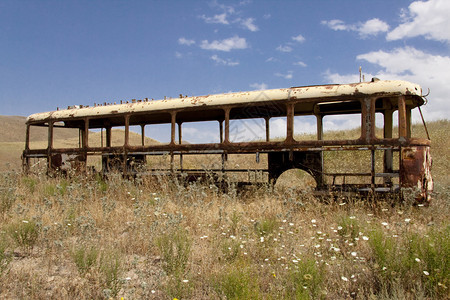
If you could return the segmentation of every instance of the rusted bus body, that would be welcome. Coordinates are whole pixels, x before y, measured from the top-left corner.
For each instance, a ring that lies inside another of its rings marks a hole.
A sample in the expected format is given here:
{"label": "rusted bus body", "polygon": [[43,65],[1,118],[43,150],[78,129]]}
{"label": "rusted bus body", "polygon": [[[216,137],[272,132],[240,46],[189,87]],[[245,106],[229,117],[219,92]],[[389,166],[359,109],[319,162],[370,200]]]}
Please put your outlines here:
{"label": "rusted bus body", "polygon": [[[267,181],[275,182],[282,173],[293,168],[305,170],[315,178],[317,191],[334,191],[378,193],[401,193],[402,189],[414,190],[416,200],[428,203],[433,186],[431,176],[430,139],[412,138],[411,133],[411,111],[425,104],[420,86],[404,81],[374,81],[350,84],[313,86],[191,97],[153,101],[147,99],[112,105],[105,104],[92,107],[80,107],[35,114],[28,117],[26,143],[23,158],[24,170],[29,170],[31,158],[46,158],[48,170],[63,169],[69,164],[79,169],[86,168],[88,156],[102,155],[102,170],[106,172],[114,168],[125,174],[140,172],[155,174],[164,171],[171,173],[185,173],[194,178],[208,171],[223,174],[230,172],[248,172],[247,169],[229,169],[225,167],[229,154],[253,154],[257,163],[261,154],[267,155],[267,164],[254,170],[267,173]],[[370,151],[369,172],[327,172],[324,168],[324,153],[335,151]],[[324,139],[324,116],[358,114],[361,118],[359,137],[354,139]],[[217,121],[219,125],[219,143],[182,143],[183,123]],[[265,138],[255,141],[233,141],[230,137],[230,121],[254,119],[263,119],[265,123]],[[194,155],[216,154],[222,157],[222,167],[210,170],[183,168],[183,157]],[[53,147],[53,132],[56,127],[79,128],[79,147],[63,149]],[[315,116],[317,131],[315,139],[297,140],[294,134],[294,117]],[[166,144],[145,145],[145,125],[170,124],[170,142]],[[30,129],[34,126],[48,126],[48,144],[46,149],[30,149]],[[270,119],[281,117],[285,120],[285,138],[276,141],[270,138]],[[147,168],[145,162],[148,156],[165,154],[171,158],[166,170]],[[106,130],[106,138],[99,147],[88,145],[88,137],[92,129]],[[111,141],[111,130],[116,127],[124,127],[124,141],[122,146],[112,146]],[[130,126],[141,126],[142,145],[130,145]],[[376,135],[375,116],[378,112],[383,117],[382,136]],[[362,177],[366,180],[358,184],[345,183],[345,178]],[[382,172],[376,168],[379,159],[375,154],[382,151]],[[398,116],[398,123],[394,124],[394,111]],[[398,163],[394,158],[394,153],[398,154]],[[336,183],[336,178],[342,178],[341,183]],[[179,167],[173,166],[176,158]],[[64,161],[63,156],[71,158]],[[394,133],[395,126],[399,131]]]}

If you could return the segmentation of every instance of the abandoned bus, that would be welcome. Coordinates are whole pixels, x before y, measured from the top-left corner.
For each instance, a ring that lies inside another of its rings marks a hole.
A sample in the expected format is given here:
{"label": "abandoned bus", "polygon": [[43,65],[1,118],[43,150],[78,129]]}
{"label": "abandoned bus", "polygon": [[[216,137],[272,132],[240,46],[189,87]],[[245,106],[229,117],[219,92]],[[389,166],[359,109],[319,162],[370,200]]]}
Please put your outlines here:
{"label": "abandoned bus", "polygon": [[[105,173],[115,171],[127,175],[151,175],[164,174],[181,176],[193,180],[211,173],[218,182],[235,174],[240,183],[259,181],[275,183],[284,172],[293,169],[299,169],[312,178],[317,193],[365,193],[372,195],[393,193],[401,196],[404,190],[413,191],[415,200],[424,203],[429,202],[433,184],[430,171],[431,162],[429,137],[412,137],[412,112],[420,110],[420,106],[426,103],[420,86],[406,81],[385,81],[374,78],[371,82],[297,87],[191,97],[181,95],[177,98],[154,101],[147,99],[120,103],[70,107],[64,110],[33,114],[27,118],[26,142],[22,157],[24,170],[30,172],[38,165],[45,165],[47,172],[66,171],[71,168],[80,171],[94,170]],[[183,140],[183,131],[200,124],[196,132],[216,130],[214,141],[187,142]],[[353,120],[358,127],[349,135],[336,130],[335,121],[339,119],[344,121]],[[44,144],[33,143],[33,133],[43,126],[49,140]],[[167,137],[167,143],[150,140],[146,134],[163,130]],[[58,131],[68,129],[76,132],[73,138],[62,141],[56,138]],[[241,132],[251,132],[261,130],[251,138]],[[276,130],[283,133],[278,136],[273,135]],[[306,127],[310,128],[309,133],[301,130]]]}

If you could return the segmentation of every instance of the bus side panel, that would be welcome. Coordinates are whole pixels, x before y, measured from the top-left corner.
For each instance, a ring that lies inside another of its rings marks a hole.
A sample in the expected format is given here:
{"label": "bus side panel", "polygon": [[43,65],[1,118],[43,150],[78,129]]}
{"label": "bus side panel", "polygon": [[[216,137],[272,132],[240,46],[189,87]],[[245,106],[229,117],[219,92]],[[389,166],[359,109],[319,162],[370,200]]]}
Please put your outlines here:
{"label": "bus side panel", "polygon": [[[411,189],[412,195],[418,203],[428,203],[431,199],[431,193],[433,189],[433,181],[431,175],[431,169],[432,161],[430,153],[430,146],[410,146],[401,148],[400,173],[400,187],[403,189]],[[408,197],[405,194],[404,197]]]}

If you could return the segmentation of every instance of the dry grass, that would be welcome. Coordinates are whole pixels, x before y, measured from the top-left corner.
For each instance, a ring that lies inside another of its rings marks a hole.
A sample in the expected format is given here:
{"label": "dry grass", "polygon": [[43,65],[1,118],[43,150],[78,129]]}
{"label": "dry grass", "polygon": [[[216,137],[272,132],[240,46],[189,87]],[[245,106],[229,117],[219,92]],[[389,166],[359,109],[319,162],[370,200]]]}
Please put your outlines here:
{"label": "dry grass", "polygon": [[[109,297],[131,299],[166,299],[170,298],[205,299],[215,298],[240,299],[277,298],[286,299],[321,298],[328,299],[349,298],[364,299],[369,298],[445,298],[448,293],[448,259],[450,252],[448,214],[448,189],[441,190],[430,207],[415,207],[384,202],[372,203],[356,199],[343,198],[328,204],[307,194],[290,189],[276,190],[265,188],[239,193],[232,189],[223,194],[212,185],[185,185],[162,178],[158,181],[141,180],[138,184],[114,176],[107,180],[77,177],[71,179],[24,176],[11,173],[2,175],[1,221],[2,279],[0,285],[1,298],[14,299],[18,298],[37,299],[47,298],[82,299]],[[16,232],[29,232],[18,239]]]}
{"label": "dry grass", "polygon": [[[341,197],[330,203],[313,197],[307,191],[299,191],[288,186],[277,188],[267,187],[240,192],[233,188],[221,193],[215,185],[192,183],[188,186],[168,178],[125,180],[118,176],[112,176],[106,181],[100,177],[49,178],[44,176],[24,176],[15,172],[3,172],[0,181],[0,299],[98,299],[102,298],[125,299],[346,299],[447,299],[450,285],[449,263],[450,247],[448,155],[448,120],[430,124],[433,143],[433,173],[436,180],[436,191],[431,206],[425,207],[381,201],[375,203],[361,199]],[[351,157],[342,157],[344,165],[352,163]],[[238,156],[233,164],[245,163]]]}

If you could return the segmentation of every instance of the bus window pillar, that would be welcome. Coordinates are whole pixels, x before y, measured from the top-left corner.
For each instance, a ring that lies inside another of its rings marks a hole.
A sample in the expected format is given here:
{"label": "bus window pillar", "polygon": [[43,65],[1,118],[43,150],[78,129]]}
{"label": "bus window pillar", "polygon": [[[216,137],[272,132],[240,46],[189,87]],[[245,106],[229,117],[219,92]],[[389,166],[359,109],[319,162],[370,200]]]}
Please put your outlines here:
{"label": "bus window pillar", "polygon": [[219,127],[220,143],[222,144],[224,139],[223,134],[223,128],[224,120],[219,120]]}
{"label": "bus window pillar", "polygon": [[171,112],[171,140],[170,144],[173,145],[175,144],[176,136],[176,112]]}
{"label": "bus window pillar", "polygon": [[111,147],[111,136],[112,130],[111,126],[108,126],[104,129],[106,129],[106,147]]}
{"label": "bus window pillar", "polygon": [[30,126],[31,125],[27,124],[26,129],[26,133],[25,146],[25,150],[30,150]]}
{"label": "bus window pillar", "polygon": [[317,139],[319,140],[323,140],[323,115],[319,114],[316,115],[317,123]]}
{"label": "bus window pillar", "polygon": [[[181,146],[182,142],[182,122],[178,122],[177,125],[178,123],[178,141]],[[182,172],[183,166],[183,156],[181,152],[180,152],[179,156],[180,164],[180,168]]]}
{"label": "bus window pillar", "polygon": [[[316,114],[317,126],[317,138],[319,141],[323,140],[323,117],[325,117],[321,114]],[[318,186],[324,186],[325,182],[324,181],[324,177],[323,172],[324,168],[323,151],[321,151],[320,154],[320,175],[318,175],[318,179],[317,180]]]}
{"label": "bus window pillar", "polygon": [[412,127],[411,118],[411,107],[406,106],[406,134],[407,138],[411,138]]}
{"label": "bus window pillar", "polygon": [[292,103],[286,105],[288,106],[286,107],[287,111],[287,124],[286,139],[285,141],[289,143],[294,141],[293,135],[294,129],[294,104],[290,104]]}
{"label": "bus window pillar", "polygon": [[270,140],[270,117],[265,117],[264,120],[265,120],[266,142],[269,142]]}
{"label": "bus window pillar", "polygon": [[49,171],[52,167],[52,158],[53,140],[53,125],[54,125],[53,121],[49,121],[48,126],[48,138],[47,157],[47,171]]}
{"label": "bus window pillar", "polygon": [[[175,145],[176,135],[176,112],[171,112],[171,140],[170,145],[174,146]],[[170,166],[171,172],[174,172],[174,154],[173,150],[171,151],[170,152]]]}
{"label": "bus window pillar", "polygon": [[30,160],[27,152],[30,150],[30,124],[27,124],[26,127],[25,147],[25,152],[22,157],[22,165],[24,173],[27,174],[29,173],[29,168]]}
{"label": "bus window pillar", "polygon": [[84,123],[84,130],[81,131],[82,148],[84,153],[84,170],[86,173],[87,169],[87,153],[89,145],[88,146],[89,130],[89,118],[85,118]]}
{"label": "bus window pillar", "polygon": [[[393,134],[393,110],[387,110],[383,113],[384,121],[383,136],[385,139],[390,138],[388,139],[392,138]],[[384,152],[384,173],[392,173],[393,171],[393,154],[392,149],[386,149]],[[390,177],[384,177],[384,183],[390,185],[392,184],[392,178]]]}
{"label": "bus window pillar", "polygon": [[367,143],[370,143],[374,135],[374,128],[375,110],[374,99],[370,98],[365,98],[362,100],[361,111],[361,136],[363,140]]}
{"label": "bus window pillar", "polygon": [[87,150],[88,146],[88,142],[89,124],[89,120],[87,117],[84,121],[84,128],[82,131],[80,128],[81,134],[81,147],[85,150]]}
{"label": "bus window pillar", "polygon": [[128,158],[128,154],[129,136],[129,123],[130,115],[126,115],[124,116],[125,130],[125,136],[123,148],[123,162],[122,160],[123,175],[125,175],[126,176],[128,172],[128,162],[127,164]]}
{"label": "bus window pillar", "polygon": [[399,139],[405,139],[407,136],[407,118],[405,102],[405,98],[404,96],[400,96],[399,98],[398,96],[398,115],[399,129],[398,127],[399,133]]}
{"label": "bus window pillar", "polygon": [[125,137],[124,146],[127,147],[128,147],[129,143],[129,123],[130,115],[125,115]]}
{"label": "bus window pillar", "polygon": [[141,145],[144,146],[145,146],[145,124],[141,124],[140,127],[141,125]]}
{"label": "bus window pillar", "polygon": [[230,108],[226,108],[224,109],[225,115],[225,138],[224,143],[226,144],[230,142],[229,126],[230,120],[230,113],[231,109]]}

